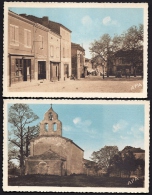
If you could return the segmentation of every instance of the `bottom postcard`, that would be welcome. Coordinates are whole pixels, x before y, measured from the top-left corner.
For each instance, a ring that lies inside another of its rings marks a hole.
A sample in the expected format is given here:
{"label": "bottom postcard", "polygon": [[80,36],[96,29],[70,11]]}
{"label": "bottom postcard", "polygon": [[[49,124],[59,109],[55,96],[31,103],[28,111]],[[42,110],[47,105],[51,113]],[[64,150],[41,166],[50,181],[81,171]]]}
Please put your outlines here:
{"label": "bottom postcard", "polygon": [[3,150],[3,191],[16,191],[54,192],[122,192],[135,193],[142,192],[146,193],[149,192],[149,112],[149,101],[99,100],[15,100],[4,100],[4,128],[3,133],[4,137]]}

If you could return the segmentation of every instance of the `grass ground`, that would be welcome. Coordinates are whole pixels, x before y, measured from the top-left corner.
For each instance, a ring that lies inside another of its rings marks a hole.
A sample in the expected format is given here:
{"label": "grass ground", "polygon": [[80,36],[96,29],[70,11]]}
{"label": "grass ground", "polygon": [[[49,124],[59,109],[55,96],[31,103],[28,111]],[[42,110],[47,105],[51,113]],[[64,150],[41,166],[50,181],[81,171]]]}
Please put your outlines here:
{"label": "grass ground", "polygon": [[90,76],[92,77],[87,77],[84,79],[77,80],[61,81],[52,82],[48,81],[44,81],[21,82],[16,84],[12,84],[12,86],[8,88],[8,91],[13,92],[84,92],[82,93],[87,92],[93,93],[91,92],[108,93],[138,93],[142,92],[143,88],[143,82],[142,78],[138,77],[134,78],[135,77],[127,78],[113,78],[115,77],[107,78],[106,76],[104,80],[101,76]]}
{"label": "grass ground", "polygon": [[61,176],[41,175],[29,175],[25,176],[20,176],[17,178],[9,178],[8,181],[8,185],[11,186],[54,186],[59,187],[57,186],[68,187],[132,187],[144,187],[144,183],[143,179],[139,179],[139,180],[133,182],[132,184],[128,185],[128,182],[132,179],[128,178],[108,177],[91,176],[81,175]]}

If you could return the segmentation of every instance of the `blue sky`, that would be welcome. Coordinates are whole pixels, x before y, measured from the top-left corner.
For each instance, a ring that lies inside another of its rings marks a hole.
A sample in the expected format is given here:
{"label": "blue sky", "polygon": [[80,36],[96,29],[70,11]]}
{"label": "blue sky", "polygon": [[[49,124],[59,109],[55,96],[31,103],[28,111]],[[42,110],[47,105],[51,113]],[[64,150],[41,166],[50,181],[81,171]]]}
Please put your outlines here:
{"label": "blue sky", "polygon": [[89,52],[89,47],[90,43],[94,41],[95,39],[98,40],[103,34],[107,33],[111,36],[115,36],[113,35],[116,34],[120,35],[130,27],[134,25],[138,26],[139,24],[143,24],[143,9],[141,8],[69,8],[23,8],[17,7],[19,8],[10,8],[8,9],[18,14],[25,13],[29,15],[34,15],[38,17],[48,16],[50,20],[61,23],[72,31],[72,35],[71,37],[73,42],[83,45],[84,48],[86,52],[86,57],[90,58],[91,56]]}
{"label": "blue sky", "polygon": [[[98,150],[106,145],[111,146],[117,145],[120,151],[126,146],[140,147],[144,150],[144,130],[145,122],[144,115],[145,117],[144,110],[144,105],[135,105],[127,104],[123,105],[123,104],[119,105],[97,104],[95,105],[91,104],[53,104],[53,109],[58,115],[59,119],[62,123],[62,130],[63,136],[73,140],[77,145],[84,149],[84,158],[90,159],[92,152]],[[50,108],[50,104],[29,104],[29,106],[33,111],[35,113],[39,116],[39,119],[32,124],[33,125],[37,124],[42,120],[46,111]],[[9,124],[9,131],[11,128]],[[8,107],[9,109],[10,103]]]}

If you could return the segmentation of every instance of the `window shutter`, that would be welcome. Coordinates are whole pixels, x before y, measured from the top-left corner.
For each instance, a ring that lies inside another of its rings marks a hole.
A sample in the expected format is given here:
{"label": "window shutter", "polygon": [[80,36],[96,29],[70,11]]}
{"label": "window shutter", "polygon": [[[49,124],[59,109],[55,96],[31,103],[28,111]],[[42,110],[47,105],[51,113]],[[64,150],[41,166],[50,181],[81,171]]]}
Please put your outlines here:
{"label": "window shutter", "polygon": [[27,31],[28,30],[24,29],[24,45],[27,46]]}
{"label": "window shutter", "polygon": [[19,45],[19,27],[15,26],[15,44]]}
{"label": "window shutter", "polygon": [[27,41],[29,48],[31,45],[31,31],[28,31],[28,36]]}
{"label": "window shutter", "polygon": [[13,40],[14,38],[14,30],[13,26],[10,25],[10,42],[11,44],[15,42]]}

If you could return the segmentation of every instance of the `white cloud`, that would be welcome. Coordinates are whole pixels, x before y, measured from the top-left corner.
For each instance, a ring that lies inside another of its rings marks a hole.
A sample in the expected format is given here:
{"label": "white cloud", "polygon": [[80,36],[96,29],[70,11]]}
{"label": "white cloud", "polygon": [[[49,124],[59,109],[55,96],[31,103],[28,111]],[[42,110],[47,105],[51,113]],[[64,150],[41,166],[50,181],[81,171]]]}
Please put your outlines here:
{"label": "white cloud", "polygon": [[143,137],[144,127],[142,125],[138,125],[136,124],[131,127],[131,131],[134,137],[137,138],[142,138]]}
{"label": "white cloud", "polygon": [[119,122],[113,125],[113,132],[117,132],[126,128],[128,124],[125,120],[120,120]]}
{"label": "white cloud", "polygon": [[108,25],[111,21],[111,20],[110,16],[105,17],[102,21],[102,22],[104,25]]}
{"label": "white cloud", "polygon": [[91,17],[87,15],[85,16],[81,19],[81,23],[85,26],[91,26],[93,22],[91,18],[89,18]]}
{"label": "white cloud", "polygon": [[72,129],[72,127],[67,125],[64,125],[63,128],[64,131],[71,131]]}
{"label": "white cloud", "polygon": [[73,123],[75,124],[79,124],[81,122],[81,118],[79,117],[75,117],[77,118],[73,119]]}
{"label": "white cloud", "polygon": [[102,21],[103,25],[107,25],[105,26],[110,25],[119,25],[118,21],[114,20],[112,20],[110,16],[108,16],[104,18],[103,19]]}
{"label": "white cloud", "polygon": [[77,129],[81,129],[81,131],[88,133],[88,134],[90,137],[93,136],[92,138],[97,134],[96,130],[91,128],[90,125],[91,127],[92,121],[90,120],[84,120],[84,121],[79,117],[77,117],[73,119],[73,123],[74,123]]}
{"label": "white cloud", "polygon": [[119,137],[124,140],[128,139],[128,137],[122,136]]}

